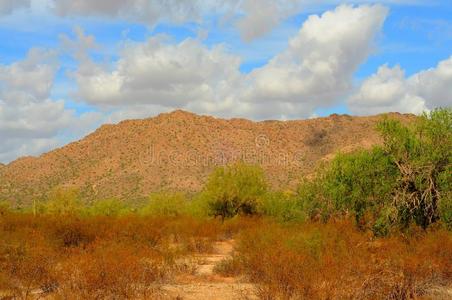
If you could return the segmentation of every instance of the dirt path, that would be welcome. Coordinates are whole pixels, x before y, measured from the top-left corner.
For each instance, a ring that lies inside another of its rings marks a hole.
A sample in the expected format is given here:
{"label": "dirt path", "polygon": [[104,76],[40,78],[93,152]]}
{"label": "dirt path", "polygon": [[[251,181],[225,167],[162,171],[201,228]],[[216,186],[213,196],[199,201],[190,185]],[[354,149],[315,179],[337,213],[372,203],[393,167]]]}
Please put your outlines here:
{"label": "dirt path", "polygon": [[234,240],[215,242],[213,253],[198,255],[192,258],[196,265],[193,274],[188,275],[178,278],[177,283],[163,286],[162,291],[162,299],[169,299],[199,300],[203,299],[221,300],[246,299],[257,299],[253,294],[254,285],[243,282],[242,278],[230,277],[224,277],[214,273],[215,266],[223,260],[231,257],[234,246]]}

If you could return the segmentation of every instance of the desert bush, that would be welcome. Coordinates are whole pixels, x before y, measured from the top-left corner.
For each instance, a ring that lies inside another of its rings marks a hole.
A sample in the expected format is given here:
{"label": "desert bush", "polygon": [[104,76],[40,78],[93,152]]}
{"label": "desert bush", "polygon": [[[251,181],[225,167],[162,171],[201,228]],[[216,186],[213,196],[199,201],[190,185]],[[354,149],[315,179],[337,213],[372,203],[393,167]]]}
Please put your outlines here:
{"label": "desert bush", "polygon": [[300,201],[295,193],[289,191],[285,192],[267,192],[263,198],[260,204],[259,210],[261,213],[263,215],[272,217],[279,221],[284,222],[290,222],[294,221],[301,222],[305,221],[308,217],[307,210],[303,206],[301,201]]}
{"label": "desert bush", "polygon": [[[52,293],[52,297],[71,299],[110,299],[153,298],[161,283],[171,277],[174,272],[178,272],[176,264],[177,259],[192,252],[205,252],[212,249],[211,245],[219,230],[218,221],[206,222],[187,217],[145,217],[129,214],[124,216],[112,217],[105,216],[39,215],[12,213],[0,218],[0,285],[2,290],[15,297],[26,298],[40,297],[47,293]],[[180,247],[173,247],[175,234],[179,235]]]}
{"label": "desert bush", "polygon": [[399,229],[407,229],[412,222],[424,228],[441,219],[446,226],[451,227],[451,196],[452,168],[451,164],[452,150],[452,111],[445,109],[434,111],[419,118],[414,124],[405,125],[395,120],[385,119],[378,126],[384,141],[383,146],[377,146],[370,150],[363,150],[346,154],[339,154],[328,164],[320,168],[314,178],[303,181],[298,190],[299,205],[311,218],[326,220],[332,217],[353,215],[359,228],[364,230],[371,229],[376,235],[384,235]]}
{"label": "desert bush", "polygon": [[10,212],[11,208],[9,203],[6,201],[0,201],[0,217],[4,215],[5,215]]}
{"label": "desert bush", "polygon": [[157,253],[151,249],[135,245],[118,244],[114,242],[102,242],[91,245],[88,249],[73,251],[67,260],[63,261],[58,270],[58,275],[61,282],[60,286],[56,294],[64,298],[101,299],[121,299],[142,298],[146,299],[152,296],[165,278],[167,265],[165,267],[163,258]]}
{"label": "desert bush", "polygon": [[182,215],[187,213],[188,202],[184,194],[180,193],[161,192],[152,194],[149,198],[149,202],[139,211],[143,215],[150,215],[163,216],[174,217]]}
{"label": "desert bush", "polygon": [[350,221],[343,220],[334,222],[286,226],[270,222],[261,226],[244,231],[239,237],[235,270],[239,270],[257,285],[260,297],[264,299],[348,299],[352,298],[367,299],[407,299],[424,295],[432,285],[450,284],[452,279],[450,269],[452,261],[449,254],[452,244],[452,237],[447,231],[436,229],[428,232],[416,230],[410,236],[404,235],[375,239],[359,231]]}
{"label": "desert bush", "polygon": [[398,176],[396,168],[390,164],[390,160],[381,149],[375,148],[370,151],[365,150],[348,154],[338,154],[329,165],[320,171],[314,181],[305,183],[299,187],[300,202],[311,215],[320,214],[324,220],[331,216],[344,215],[353,215],[358,226],[362,229],[371,228],[378,234],[386,234],[391,220],[387,214],[386,206],[391,202],[393,190]]}
{"label": "desert bush", "polygon": [[84,206],[81,200],[79,190],[74,188],[69,188],[57,187],[50,192],[48,196],[47,201],[41,204],[40,211],[48,214],[61,215],[78,215],[83,211]]}
{"label": "desert bush", "polygon": [[95,233],[98,229],[91,226],[90,227],[90,223],[75,216],[70,218],[69,216],[64,218],[54,218],[54,222],[50,224],[51,228],[48,229],[57,245],[63,247],[83,247],[94,241],[99,232]]}
{"label": "desert bush", "polygon": [[412,221],[424,228],[441,219],[441,202],[450,199],[450,187],[452,179],[451,171],[452,147],[452,109],[437,109],[420,117],[413,126],[404,126],[398,121],[386,119],[378,125],[384,141],[383,150],[399,173],[397,184],[393,192],[393,205],[397,212],[398,223],[406,228]]}
{"label": "desert bush", "polygon": [[217,168],[210,176],[200,196],[207,203],[209,210],[209,214],[215,217],[220,217],[224,222],[224,219],[233,217],[239,214],[246,215],[250,215],[258,213],[258,208],[267,190],[267,184],[262,169],[257,166],[250,166],[242,163],[238,163],[230,166],[222,167]]}
{"label": "desert bush", "polygon": [[213,272],[217,274],[219,274],[226,277],[234,277],[240,275],[243,271],[241,262],[240,262],[238,257],[232,257],[230,258],[224,259],[214,266]]}
{"label": "desert bush", "polygon": [[130,213],[130,209],[127,204],[123,201],[113,198],[109,199],[106,199],[94,201],[92,205],[84,209],[87,215],[96,216],[111,216],[115,217],[129,213]]}
{"label": "desert bush", "polygon": [[3,240],[0,243],[0,266],[3,289],[16,298],[24,299],[28,299],[32,297],[32,293],[37,290],[40,293],[48,293],[52,292],[58,287],[58,283],[54,273],[54,268],[58,255],[48,244],[43,236],[39,233],[30,232],[25,236],[19,234],[2,235]]}
{"label": "desert bush", "polygon": [[185,253],[206,253],[212,251],[214,241],[220,238],[221,232],[221,224],[216,220],[207,220],[195,218],[186,215],[185,217],[176,219],[168,225],[167,233],[172,237],[173,241],[179,245]]}
{"label": "desert bush", "polygon": [[399,299],[422,296],[431,288],[452,283],[452,235],[439,225],[431,226],[426,230],[411,225],[403,234],[394,233],[388,237],[378,238],[355,227],[353,220],[332,218],[327,222],[278,222],[274,219],[260,216],[231,218],[222,222],[216,219],[201,219],[183,215],[179,217],[127,215],[115,217],[101,216],[35,215],[12,212],[0,218],[0,288],[9,295],[19,298],[29,298],[46,296],[67,299],[107,299],[158,298],[158,290],[162,283],[170,281],[181,272],[193,272],[193,267],[184,264],[193,254],[211,252],[215,241],[232,238],[236,240],[236,247],[232,258],[221,262],[214,271],[227,277],[242,275],[257,285],[261,297],[265,299],[347,299],[351,298],[370,299],[394,298]]}

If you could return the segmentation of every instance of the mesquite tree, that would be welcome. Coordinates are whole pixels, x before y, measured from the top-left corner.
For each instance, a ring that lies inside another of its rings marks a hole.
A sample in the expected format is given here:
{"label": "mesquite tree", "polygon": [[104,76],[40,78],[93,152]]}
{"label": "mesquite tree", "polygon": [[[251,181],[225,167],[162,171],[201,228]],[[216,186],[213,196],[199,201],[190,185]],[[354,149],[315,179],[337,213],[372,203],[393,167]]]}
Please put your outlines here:
{"label": "mesquite tree", "polygon": [[[450,210],[452,170],[451,166],[452,150],[452,109],[439,109],[422,115],[417,122],[411,126],[406,126],[398,121],[387,119],[379,123],[379,129],[384,139],[383,149],[397,168],[400,174],[396,187],[393,192],[393,204],[396,209],[399,222],[403,225],[408,225],[412,219],[419,225],[425,228],[440,219],[440,206]],[[445,217],[448,211],[444,211]]]}

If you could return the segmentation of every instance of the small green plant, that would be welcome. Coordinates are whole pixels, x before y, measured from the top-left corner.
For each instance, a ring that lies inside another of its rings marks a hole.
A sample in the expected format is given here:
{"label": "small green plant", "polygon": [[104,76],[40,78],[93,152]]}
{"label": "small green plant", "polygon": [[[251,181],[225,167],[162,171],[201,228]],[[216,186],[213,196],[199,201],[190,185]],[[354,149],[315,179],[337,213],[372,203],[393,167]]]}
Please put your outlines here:
{"label": "small green plant", "polygon": [[51,191],[46,202],[42,206],[40,209],[45,213],[57,215],[75,215],[80,214],[84,207],[82,202],[81,202],[79,190],[74,188],[66,188],[58,187]]}
{"label": "small green plant", "polygon": [[155,193],[150,195],[147,205],[143,207],[139,212],[143,215],[149,215],[166,216],[173,217],[182,215],[186,214],[187,210],[188,202],[185,195],[181,193],[159,192],[161,193]]}
{"label": "small green plant", "polygon": [[0,201],[0,216],[5,215],[10,212],[11,208],[9,203],[6,201]]}
{"label": "small green plant", "polygon": [[297,197],[296,194],[290,191],[285,192],[267,192],[265,196],[264,196],[260,205],[259,210],[263,215],[270,216],[282,222],[289,222],[293,221],[302,222],[307,219],[307,215],[306,211]]}
{"label": "small green plant", "polygon": [[110,199],[107,199],[96,201],[89,207],[86,209],[88,214],[94,216],[99,215],[106,216],[110,216],[114,217],[126,214],[130,212],[129,208],[124,201],[119,200],[114,198]]}
{"label": "small green plant", "polygon": [[233,217],[239,214],[248,215],[258,214],[258,209],[267,191],[267,184],[262,169],[257,166],[252,166],[241,163],[237,163],[233,165],[218,168],[211,174],[205,187],[201,194],[201,198],[207,203],[210,216],[219,217],[224,221],[224,219]]}

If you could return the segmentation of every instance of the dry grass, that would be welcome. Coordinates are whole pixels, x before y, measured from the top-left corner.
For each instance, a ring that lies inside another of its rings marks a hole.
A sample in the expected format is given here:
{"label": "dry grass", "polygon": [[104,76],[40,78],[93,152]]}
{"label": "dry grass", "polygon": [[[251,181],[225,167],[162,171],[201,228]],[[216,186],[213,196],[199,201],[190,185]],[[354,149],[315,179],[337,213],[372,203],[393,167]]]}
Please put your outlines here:
{"label": "dry grass", "polygon": [[117,218],[107,217],[93,217],[89,218],[46,216],[34,216],[23,214],[8,214],[0,217],[0,297],[7,295],[20,299],[34,299],[48,295],[58,299],[154,299],[160,295],[160,287],[172,283],[181,274],[193,274],[197,271],[189,259],[203,253],[212,253],[214,242],[235,237],[236,243],[233,258],[222,261],[213,270],[226,277],[244,278],[256,285],[259,299],[406,299],[423,297],[429,291],[452,284],[452,236],[450,232],[435,228],[425,231],[414,228],[409,233],[378,239],[369,234],[356,230],[353,223],[346,221],[338,221],[325,224],[316,223],[283,225],[260,218],[251,219],[239,218],[228,221],[223,224],[214,220],[197,220],[189,217],[167,218],[131,216]]}
{"label": "dry grass", "polygon": [[119,218],[98,217],[82,218],[71,216],[36,216],[21,214],[8,214],[0,217],[0,295],[4,294],[23,299],[31,299],[48,294],[65,299],[109,299],[152,298],[161,284],[169,281],[177,273],[185,270],[184,266],[178,265],[179,258],[209,251],[214,241],[219,239],[221,224],[215,221],[199,221],[188,217],[168,218],[130,216]]}
{"label": "dry grass", "polygon": [[308,224],[300,226],[282,226],[272,223],[243,232],[239,240],[238,253],[234,258],[238,269],[248,276],[250,280],[258,285],[259,294],[262,299],[408,299],[423,296],[433,286],[452,283],[452,233],[439,229],[424,232],[414,229],[409,237],[402,235],[386,238],[376,239],[359,231],[349,222],[341,221],[327,224]]}

